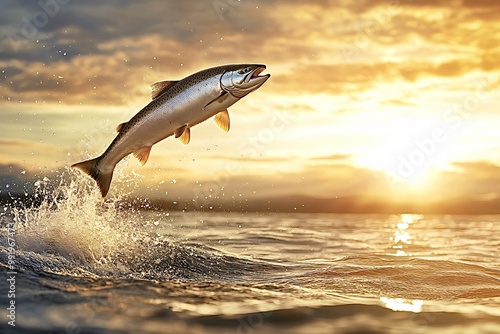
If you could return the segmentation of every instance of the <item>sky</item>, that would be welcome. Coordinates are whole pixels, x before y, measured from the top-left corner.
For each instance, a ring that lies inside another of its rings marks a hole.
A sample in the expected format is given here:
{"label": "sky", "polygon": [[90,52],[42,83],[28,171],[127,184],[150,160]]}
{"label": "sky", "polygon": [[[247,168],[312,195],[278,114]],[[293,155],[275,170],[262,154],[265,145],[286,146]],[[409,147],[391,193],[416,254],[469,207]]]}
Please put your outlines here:
{"label": "sky", "polygon": [[191,141],[186,147],[171,137],[154,146],[147,165],[140,167],[132,157],[117,168],[138,177],[133,195],[170,200],[205,197],[236,200],[298,195],[326,198],[353,196],[373,196],[418,202],[457,199],[489,201],[500,200],[500,112],[497,107],[500,94],[500,2],[493,0],[418,1],[275,0],[143,1],[99,1],[43,0],[30,2],[2,1],[0,16],[0,150],[0,193],[18,191],[42,177],[57,178],[62,168],[102,153],[114,138],[116,125],[126,121],[149,102],[149,84],[164,80],[177,80],[202,69],[228,63],[264,63],[272,77],[258,90],[229,108],[232,129],[224,134],[209,120],[191,129]]}

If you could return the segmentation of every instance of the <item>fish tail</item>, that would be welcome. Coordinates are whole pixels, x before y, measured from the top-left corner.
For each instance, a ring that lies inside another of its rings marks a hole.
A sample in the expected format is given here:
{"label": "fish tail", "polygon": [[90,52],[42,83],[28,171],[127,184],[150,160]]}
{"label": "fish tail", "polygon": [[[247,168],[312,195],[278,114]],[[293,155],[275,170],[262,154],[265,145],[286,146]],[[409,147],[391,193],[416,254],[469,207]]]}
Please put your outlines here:
{"label": "fish tail", "polygon": [[72,165],[71,167],[75,167],[81,170],[93,178],[96,182],[99,188],[103,198],[106,196],[109,190],[113,174],[113,170],[108,173],[103,173],[97,166],[101,158],[102,157],[98,157],[93,159],[77,163]]}

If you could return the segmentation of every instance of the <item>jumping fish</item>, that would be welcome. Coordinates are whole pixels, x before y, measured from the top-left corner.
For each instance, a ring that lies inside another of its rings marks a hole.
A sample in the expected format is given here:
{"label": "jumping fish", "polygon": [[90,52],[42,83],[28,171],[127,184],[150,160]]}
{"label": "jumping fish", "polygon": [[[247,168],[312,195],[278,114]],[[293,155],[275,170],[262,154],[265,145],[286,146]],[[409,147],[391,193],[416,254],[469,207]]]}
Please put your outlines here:
{"label": "jumping fish", "polygon": [[152,146],[162,140],[172,135],[185,145],[190,142],[190,128],[213,116],[217,126],[227,132],[231,126],[227,108],[235,103],[264,84],[271,74],[259,75],[267,66],[260,64],[230,64],[206,69],[193,74],[178,81],[162,81],[151,85],[152,101],[128,121],[119,125],[116,130],[118,134],[103,154],[99,157],[72,165],[89,175],[95,180],[104,198],[108,193],[114,170],[117,163],[132,152],[142,165],[147,162]]}

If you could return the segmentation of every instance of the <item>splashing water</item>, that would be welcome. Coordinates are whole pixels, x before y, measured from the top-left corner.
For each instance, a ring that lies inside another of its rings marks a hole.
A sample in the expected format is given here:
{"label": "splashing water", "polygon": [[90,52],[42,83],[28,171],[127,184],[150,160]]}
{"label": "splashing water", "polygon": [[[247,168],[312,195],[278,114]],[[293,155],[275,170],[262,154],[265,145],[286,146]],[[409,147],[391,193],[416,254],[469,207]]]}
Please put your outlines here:
{"label": "splashing water", "polygon": [[92,180],[77,170],[67,167],[59,174],[57,183],[45,177],[35,182],[35,198],[38,204],[24,205],[10,209],[17,231],[17,247],[24,254],[18,257],[29,268],[41,271],[65,275],[166,280],[172,279],[191,280],[208,277],[228,279],[265,266],[224,254],[214,249],[195,244],[178,244],[164,231],[158,234],[158,224],[170,213],[160,212],[142,211],[129,205],[130,196],[139,184],[141,177],[133,172],[126,171],[126,164],[121,163],[115,168],[114,191],[107,199],[103,200],[99,191]]}
{"label": "splashing water", "polygon": [[33,196],[39,204],[23,205],[19,207],[14,207],[10,210],[17,229],[17,244],[20,249],[38,254],[59,256],[76,261],[81,265],[94,270],[104,270],[113,272],[119,267],[123,269],[122,262],[138,245],[139,240],[148,239],[147,232],[144,228],[152,224],[141,216],[139,210],[131,209],[123,210],[123,203],[136,188],[140,180],[140,176],[133,172],[125,172],[127,165],[122,163],[117,168],[115,174],[115,191],[109,199],[103,200],[97,188],[92,180],[73,168],[65,167],[58,176],[59,181],[53,181],[46,177],[35,182],[35,192]]}

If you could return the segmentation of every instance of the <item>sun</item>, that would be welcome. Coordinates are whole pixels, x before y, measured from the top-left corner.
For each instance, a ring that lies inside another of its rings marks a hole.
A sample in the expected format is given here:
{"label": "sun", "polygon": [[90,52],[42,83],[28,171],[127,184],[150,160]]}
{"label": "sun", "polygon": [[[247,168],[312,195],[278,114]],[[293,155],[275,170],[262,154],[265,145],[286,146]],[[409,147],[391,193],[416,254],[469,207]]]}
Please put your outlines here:
{"label": "sun", "polygon": [[[430,170],[431,170],[430,166],[426,166],[414,170],[411,174],[404,177],[399,176],[398,181],[399,185],[402,189],[406,189],[407,191],[416,192],[421,192],[427,189],[430,183]],[[389,173],[389,171],[384,171],[385,173]]]}
{"label": "sun", "polygon": [[[356,160],[356,165],[365,168],[367,168],[381,174],[385,177],[388,187],[394,192],[399,193],[421,193],[428,190],[431,185],[432,173],[434,167],[431,163],[418,165],[413,163],[401,156],[394,158],[382,158],[378,155],[368,155],[360,157]],[[397,155],[395,151],[393,155]]]}

